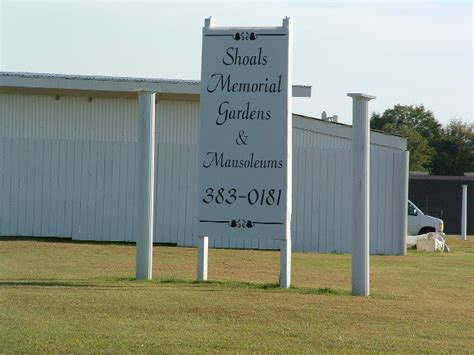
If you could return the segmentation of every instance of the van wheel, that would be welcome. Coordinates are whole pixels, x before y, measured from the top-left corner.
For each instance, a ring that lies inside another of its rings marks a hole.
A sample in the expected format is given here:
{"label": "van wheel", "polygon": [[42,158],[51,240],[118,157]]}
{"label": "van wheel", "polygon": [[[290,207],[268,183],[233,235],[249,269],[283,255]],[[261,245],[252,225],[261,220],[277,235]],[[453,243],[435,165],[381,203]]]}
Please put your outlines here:
{"label": "van wheel", "polygon": [[435,229],[432,227],[424,227],[419,231],[418,235],[427,234],[425,233],[435,232]]}

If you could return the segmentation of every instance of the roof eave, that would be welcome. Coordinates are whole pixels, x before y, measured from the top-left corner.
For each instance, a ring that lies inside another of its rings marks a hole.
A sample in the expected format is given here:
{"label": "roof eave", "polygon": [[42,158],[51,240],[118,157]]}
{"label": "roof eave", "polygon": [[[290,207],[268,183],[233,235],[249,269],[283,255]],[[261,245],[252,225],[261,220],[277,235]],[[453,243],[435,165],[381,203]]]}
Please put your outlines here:
{"label": "roof eave", "polygon": [[[95,76],[69,75],[46,74],[36,73],[22,73],[0,72],[0,87],[33,88],[39,88],[69,90],[86,90],[116,92],[139,92],[144,91],[148,92],[178,94],[185,94],[200,95],[200,81],[193,81],[157,79],[117,77]],[[293,97],[311,97],[311,87],[295,85],[293,88]]]}

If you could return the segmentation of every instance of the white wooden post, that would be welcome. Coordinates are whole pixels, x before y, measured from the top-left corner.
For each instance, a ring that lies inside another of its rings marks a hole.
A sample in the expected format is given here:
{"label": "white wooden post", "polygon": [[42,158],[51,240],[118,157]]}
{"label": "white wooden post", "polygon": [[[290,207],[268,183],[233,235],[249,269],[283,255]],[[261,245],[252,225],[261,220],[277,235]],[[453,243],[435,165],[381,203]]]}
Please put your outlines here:
{"label": "white wooden post", "polygon": [[402,188],[399,190],[403,192],[401,195],[401,201],[402,217],[401,221],[402,227],[401,229],[402,233],[400,242],[399,247],[398,255],[407,255],[407,246],[406,242],[408,231],[407,233],[408,211],[408,203],[409,181],[409,151],[405,151],[403,157],[403,162],[402,166],[403,172],[401,175],[403,178],[401,182]]}
{"label": "white wooden post", "polygon": [[[207,281],[208,277],[208,236],[198,236],[198,248],[197,271],[197,281]],[[211,17],[205,19],[204,27],[210,28],[215,26],[215,19]]]}
{"label": "white wooden post", "polygon": [[462,208],[461,229],[461,235],[463,239],[463,240],[467,240],[467,185],[462,185]]}
{"label": "white wooden post", "polygon": [[215,20],[211,15],[209,18],[205,18],[205,22],[204,26],[207,28],[215,27]]}
{"label": "white wooden post", "polygon": [[138,218],[137,222],[138,232],[136,239],[136,278],[140,280],[151,280],[152,276],[153,231],[155,166],[154,156],[155,148],[155,94],[148,92],[139,92],[138,97],[139,114],[138,127],[138,177],[139,181],[138,186]]}
{"label": "white wooden post", "polygon": [[291,282],[291,239],[289,235],[287,240],[280,240],[280,254],[281,252],[280,259],[280,287],[285,289],[290,288]]}
{"label": "white wooden post", "polygon": [[352,243],[352,294],[359,296],[369,296],[369,291],[370,278],[369,269],[369,251],[370,201],[370,128],[368,114],[368,101],[376,97],[359,93],[348,93],[347,95],[353,98],[353,118],[352,161],[353,178],[352,229],[353,234]]}
{"label": "white wooden post", "polygon": [[208,277],[208,236],[199,236],[198,239],[198,253],[197,276],[197,280],[200,281],[207,281]]}

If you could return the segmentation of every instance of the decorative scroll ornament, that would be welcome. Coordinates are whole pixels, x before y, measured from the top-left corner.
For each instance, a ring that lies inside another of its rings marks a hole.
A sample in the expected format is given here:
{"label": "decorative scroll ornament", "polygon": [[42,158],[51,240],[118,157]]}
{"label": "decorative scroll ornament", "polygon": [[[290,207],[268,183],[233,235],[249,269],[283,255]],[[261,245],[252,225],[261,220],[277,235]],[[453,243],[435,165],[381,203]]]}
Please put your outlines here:
{"label": "decorative scroll ornament", "polygon": [[233,228],[253,228],[255,224],[255,223],[250,220],[242,219],[236,219],[238,220],[233,219],[233,220],[229,222],[229,226]]}
{"label": "decorative scroll ornament", "polygon": [[249,32],[243,31],[245,32],[236,32],[233,36],[234,40],[239,41],[247,40],[251,40],[252,41],[257,39],[257,34],[253,32]]}

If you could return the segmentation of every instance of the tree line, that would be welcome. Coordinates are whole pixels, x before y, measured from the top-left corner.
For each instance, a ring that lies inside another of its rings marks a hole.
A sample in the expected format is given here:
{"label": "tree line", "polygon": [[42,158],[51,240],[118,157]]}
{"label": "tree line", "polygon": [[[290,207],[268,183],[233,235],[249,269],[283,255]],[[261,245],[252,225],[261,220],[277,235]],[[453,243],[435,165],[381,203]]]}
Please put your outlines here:
{"label": "tree line", "polygon": [[425,109],[423,105],[397,105],[386,110],[382,114],[374,113],[371,118],[370,124],[372,129],[382,131],[386,133],[402,135],[407,138],[410,155],[410,171],[428,172],[432,175],[440,175],[461,176],[465,173],[474,171],[474,123],[454,118],[445,126],[438,122],[431,111]]}

